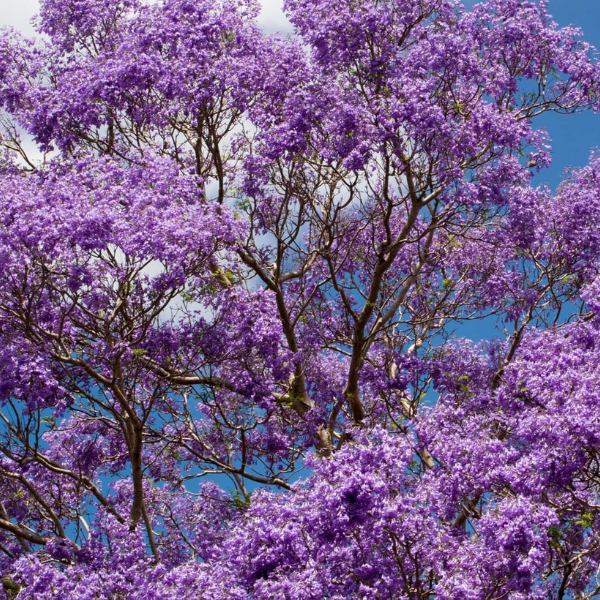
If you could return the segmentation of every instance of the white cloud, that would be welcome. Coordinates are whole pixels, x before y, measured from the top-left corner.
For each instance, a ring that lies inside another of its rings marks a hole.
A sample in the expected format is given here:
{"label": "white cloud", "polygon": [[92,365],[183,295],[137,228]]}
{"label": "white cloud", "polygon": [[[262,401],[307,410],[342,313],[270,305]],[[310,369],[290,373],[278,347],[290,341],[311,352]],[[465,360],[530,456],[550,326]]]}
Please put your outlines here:
{"label": "white cloud", "polygon": [[260,0],[262,7],[258,22],[262,29],[267,33],[281,32],[282,33],[292,33],[292,27],[283,12],[283,0]]}
{"label": "white cloud", "polygon": [[0,26],[11,26],[20,31],[27,36],[31,36],[35,33],[30,21],[33,16],[38,12],[39,5],[37,0],[0,0]]}

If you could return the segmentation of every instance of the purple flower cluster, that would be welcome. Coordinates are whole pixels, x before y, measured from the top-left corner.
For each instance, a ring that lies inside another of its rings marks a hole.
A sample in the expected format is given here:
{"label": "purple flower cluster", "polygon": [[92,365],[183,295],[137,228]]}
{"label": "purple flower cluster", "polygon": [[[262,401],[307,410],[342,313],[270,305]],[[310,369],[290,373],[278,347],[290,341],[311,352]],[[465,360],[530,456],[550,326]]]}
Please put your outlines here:
{"label": "purple flower cluster", "polygon": [[[600,110],[600,65],[578,30],[555,25],[543,0],[486,0],[467,11],[455,0],[286,0],[294,36],[265,35],[255,23],[260,7],[255,0],[41,0],[37,41],[4,29],[0,34],[0,570],[4,596],[14,600],[565,600],[590,600],[600,593],[600,158],[594,151],[587,167],[568,172],[558,190],[532,186],[532,176],[552,160],[547,133],[535,125],[538,114]],[[489,339],[477,344],[461,337],[475,322]]]}

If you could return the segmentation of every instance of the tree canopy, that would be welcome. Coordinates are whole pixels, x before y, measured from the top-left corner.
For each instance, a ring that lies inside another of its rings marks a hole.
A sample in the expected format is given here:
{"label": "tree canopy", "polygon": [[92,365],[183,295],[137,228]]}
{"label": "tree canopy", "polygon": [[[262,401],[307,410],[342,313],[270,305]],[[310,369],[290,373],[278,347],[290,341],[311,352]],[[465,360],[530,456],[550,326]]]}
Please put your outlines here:
{"label": "tree canopy", "polygon": [[455,0],[285,0],[294,36],[265,35],[256,24],[259,6],[252,0],[42,0],[36,41],[6,29],[0,35],[0,568],[5,597],[20,600],[549,600],[598,598],[600,583],[600,154],[592,152],[588,166],[568,172],[556,191],[531,181],[552,160],[548,134],[535,123],[540,114],[600,110],[600,63],[578,29],[555,25],[543,0],[486,0],[468,10]]}

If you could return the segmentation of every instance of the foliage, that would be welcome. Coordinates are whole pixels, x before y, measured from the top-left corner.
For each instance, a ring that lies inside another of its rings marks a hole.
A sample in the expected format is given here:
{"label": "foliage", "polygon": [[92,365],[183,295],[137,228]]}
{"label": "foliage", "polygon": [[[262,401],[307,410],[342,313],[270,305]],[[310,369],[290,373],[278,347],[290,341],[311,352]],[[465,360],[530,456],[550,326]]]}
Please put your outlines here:
{"label": "foliage", "polygon": [[[588,167],[570,172],[556,192],[530,183],[534,173],[550,164],[548,135],[534,126],[538,114],[599,109],[600,66],[578,30],[553,24],[544,1],[486,0],[468,11],[454,0],[286,0],[286,10],[297,34],[288,38],[264,35],[255,23],[259,7],[251,0],[42,0],[37,41],[6,29],[0,37],[0,564],[4,595],[15,599],[412,600],[589,599],[600,594],[600,156],[592,153]],[[471,321],[496,334],[477,344],[458,336]],[[27,139],[36,142],[41,159],[30,155]]]}

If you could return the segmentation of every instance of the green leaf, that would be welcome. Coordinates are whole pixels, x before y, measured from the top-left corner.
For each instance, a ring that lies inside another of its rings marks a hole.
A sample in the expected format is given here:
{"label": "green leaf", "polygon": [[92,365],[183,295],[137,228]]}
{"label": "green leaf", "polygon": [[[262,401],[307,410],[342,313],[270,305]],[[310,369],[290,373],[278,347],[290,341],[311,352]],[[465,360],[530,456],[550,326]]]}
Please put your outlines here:
{"label": "green leaf", "polygon": [[580,525],[582,528],[586,529],[592,526],[594,522],[594,516],[591,512],[586,512],[582,514],[580,519],[576,521],[576,524]]}

